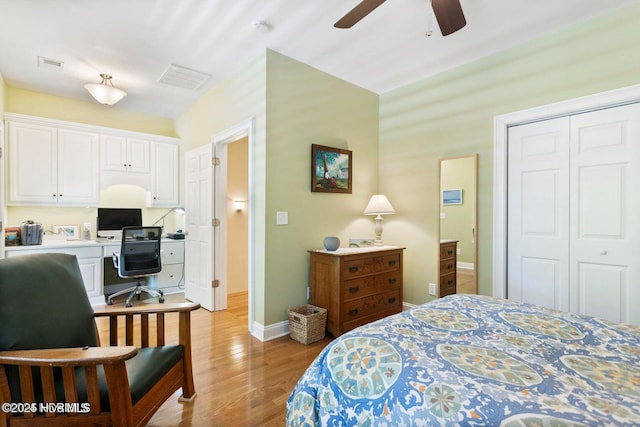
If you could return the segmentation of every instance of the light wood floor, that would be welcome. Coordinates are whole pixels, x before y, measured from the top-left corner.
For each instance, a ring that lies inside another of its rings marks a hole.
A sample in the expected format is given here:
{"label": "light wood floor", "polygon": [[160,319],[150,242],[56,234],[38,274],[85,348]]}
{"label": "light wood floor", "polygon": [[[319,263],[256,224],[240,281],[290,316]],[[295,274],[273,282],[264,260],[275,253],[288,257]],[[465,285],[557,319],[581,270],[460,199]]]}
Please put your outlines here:
{"label": "light wood floor", "polygon": [[457,273],[456,281],[457,293],[476,294],[477,292],[475,282],[475,272],[474,270],[458,268]]}
{"label": "light wood floor", "polygon": [[[285,403],[293,387],[306,368],[323,348],[330,342],[330,338],[307,345],[300,344],[287,336],[266,342],[258,341],[247,332],[247,293],[229,294],[227,311],[211,312],[201,309],[192,313],[192,338],[194,379],[197,396],[192,403],[179,403],[180,390],[166,402],[150,421],[149,426],[284,426]],[[177,322],[167,318],[167,330],[177,334]],[[105,325],[98,324],[101,336],[105,333]]]}

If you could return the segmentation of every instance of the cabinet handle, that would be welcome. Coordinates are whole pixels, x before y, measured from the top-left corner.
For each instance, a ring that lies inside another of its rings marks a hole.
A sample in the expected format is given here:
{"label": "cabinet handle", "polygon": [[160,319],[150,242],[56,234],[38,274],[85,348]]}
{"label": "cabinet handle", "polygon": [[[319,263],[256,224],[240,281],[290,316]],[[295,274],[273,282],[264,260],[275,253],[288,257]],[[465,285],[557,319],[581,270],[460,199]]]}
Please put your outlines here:
{"label": "cabinet handle", "polygon": [[453,268],[453,265],[452,264],[448,264],[447,267],[447,269],[449,269]]}
{"label": "cabinet handle", "polygon": [[351,316],[354,316],[358,314],[358,309],[356,308],[354,309],[349,310],[348,314]]}
{"label": "cabinet handle", "polygon": [[358,271],[358,266],[353,266],[349,267],[349,273],[354,273]]}
{"label": "cabinet handle", "polygon": [[128,167],[131,167],[133,165],[129,164],[128,163]]}
{"label": "cabinet handle", "polygon": [[349,288],[349,292],[352,293],[357,293],[359,289],[359,287],[357,286],[353,286]]}
{"label": "cabinet handle", "polygon": [[452,250],[448,250],[447,253],[447,255],[453,255],[453,251]]}
{"label": "cabinet handle", "polygon": [[448,280],[447,283],[449,285],[453,284],[453,280]]}
{"label": "cabinet handle", "polygon": [[394,277],[393,277],[389,279],[389,284],[395,284],[397,281],[398,280]]}
{"label": "cabinet handle", "polygon": [[125,167],[126,169],[127,165],[126,163],[122,165],[124,166],[122,167]]}
{"label": "cabinet handle", "polygon": [[396,297],[392,297],[388,299],[388,303],[391,304],[392,304],[396,302]]}
{"label": "cabinet handle", "polygon": [[60,194],[57,196],[61,197],[64,195]]}
{"label": "cabinet handle", "polygon": [[395,260],[390,260],[388,263],[389,266],[395,266],[396,262]]}

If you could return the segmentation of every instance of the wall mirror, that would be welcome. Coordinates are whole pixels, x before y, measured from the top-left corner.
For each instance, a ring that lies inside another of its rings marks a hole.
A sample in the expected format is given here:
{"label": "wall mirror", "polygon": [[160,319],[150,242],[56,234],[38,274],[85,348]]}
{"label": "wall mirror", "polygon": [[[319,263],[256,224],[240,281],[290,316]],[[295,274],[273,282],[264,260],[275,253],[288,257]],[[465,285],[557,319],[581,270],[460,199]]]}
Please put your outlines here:
{"label": "wall mirror", "polygon": [[468,156],[440,159],[440,195],[439,199],[440,211],[440,271],[439,298],[453,293],[477,293],[477,239],[478,235],[477,224],[477,176],[478,154]]}

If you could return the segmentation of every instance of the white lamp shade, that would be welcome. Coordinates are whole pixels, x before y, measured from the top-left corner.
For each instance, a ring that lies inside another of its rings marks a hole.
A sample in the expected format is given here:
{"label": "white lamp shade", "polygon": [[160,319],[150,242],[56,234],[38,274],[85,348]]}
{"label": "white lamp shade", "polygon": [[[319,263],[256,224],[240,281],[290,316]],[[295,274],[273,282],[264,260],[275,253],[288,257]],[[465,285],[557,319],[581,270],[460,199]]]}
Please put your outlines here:
{"label": "white lamp shade", "polygon": [[112,105],[118,102],[126,96],[126,92],[120,89],[105,84],[95,83],[88,83],[84,85],[84,86],[95,99],[100,103],[104,105]]}
{"label": "white lamp shade", "polygon": [[379,194],[377,195],[373,195],[364,211],[364,215],[371,215],[392,214],[396,213],[394,209],[387,198],[383,195]]}

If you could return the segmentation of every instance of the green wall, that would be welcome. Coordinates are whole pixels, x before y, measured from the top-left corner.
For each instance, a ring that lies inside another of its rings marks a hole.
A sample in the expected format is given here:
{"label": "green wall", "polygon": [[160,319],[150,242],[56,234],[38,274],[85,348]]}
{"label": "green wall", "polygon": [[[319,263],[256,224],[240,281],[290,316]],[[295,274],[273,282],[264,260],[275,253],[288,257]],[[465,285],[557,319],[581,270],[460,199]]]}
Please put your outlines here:
{"label": "green wall", "polygon": [[[373,237],[373,221],[362,213],[371,195],[377,191],[378,150],[378,96],[370,92],[280,54],[270,51],[267,63],[267,136],[266,215],[265,326],[287,319],[287,308],[306,303],[306,289],[309,283],[309,249],[321,249],[324,236],[333,235],[339,237],[343,246],[348,246],[349,237]],[[311,163],[311,144],[318,144],[352,151],[352,194],[319,193],[310,191]],[[276,225],[276,211],[288,211],[290,225]]]}
{"label": "green wall", "polygon": [[640,83],[640,24],[640,4],[636,3],[605,15],[477,61],[384,94],[380,98],[380,191],[392,197],[397,213],[394,225],[390,222],[385,225],[385,235],[408,247],[405,256],[404,300],[415,305],[429,300],[428,282],[437,283],[439,205],[438,162],[440,158],[479,154],[478,272],[480,293],[487,295],[492,293],[493,119],[497,115]]}

